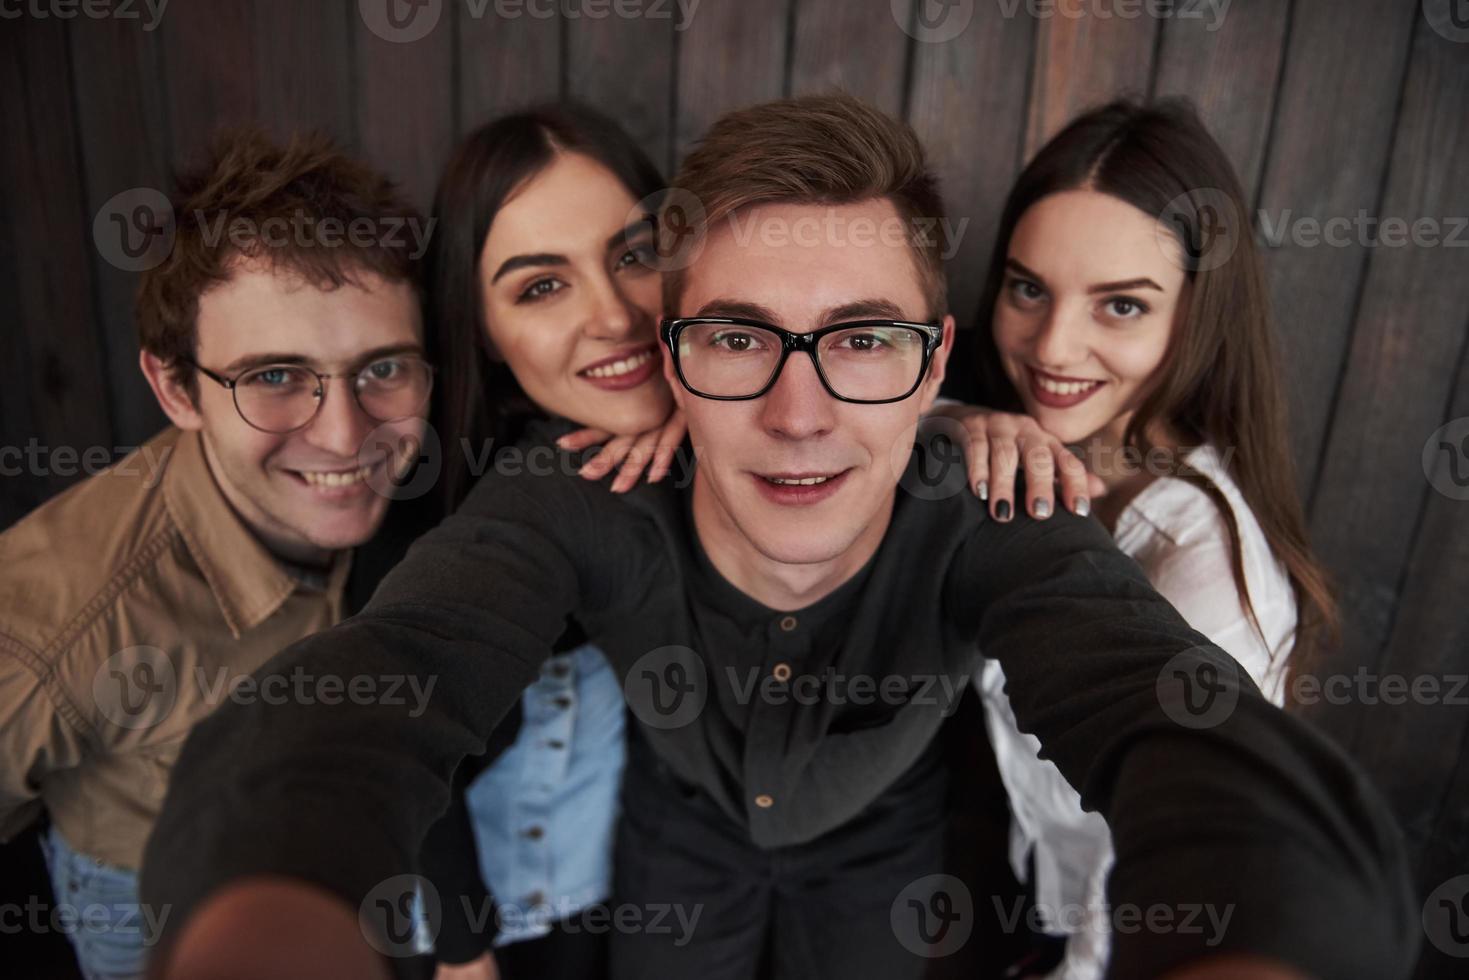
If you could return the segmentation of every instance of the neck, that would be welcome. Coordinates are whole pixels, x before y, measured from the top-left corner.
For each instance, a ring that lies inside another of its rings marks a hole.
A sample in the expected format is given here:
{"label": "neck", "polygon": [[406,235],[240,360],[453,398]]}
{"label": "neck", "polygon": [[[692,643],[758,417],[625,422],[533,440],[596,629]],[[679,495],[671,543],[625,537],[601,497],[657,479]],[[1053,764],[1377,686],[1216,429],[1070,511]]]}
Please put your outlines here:
{"label": "neck", "polygon": [[805,608],[833,592],[856,575],[875,554],[885,535],[891,519],[892,502],[880,510],[879,515],[848,547],[829,559],[796,563],[776,560],[765,554],[740,530],[700,473],[696,471],[693,489],[692,514],[699,541],[714,567],[724,578],[747,595],[771,609],[787,611]]}
{"label": "neck", "polygon": [[[1119,416],[1091,436],[1086,444],[1098,454],[1093,458],[1102,464],[1093,468],[1106,487],[1106,494],[1098,503],[1095,513],[1109,530],[1115,529],[1116,521],[1128,504],[1160,475],[1144,456],[1137,466],[1131,458],[1124,466],[1124,435],[1132,417],[1131,412]],[[1155,421],[1146,433],[1153,446],[1168,452],[1175,462],[1180,443],[1177,433],[1165,423]]]}

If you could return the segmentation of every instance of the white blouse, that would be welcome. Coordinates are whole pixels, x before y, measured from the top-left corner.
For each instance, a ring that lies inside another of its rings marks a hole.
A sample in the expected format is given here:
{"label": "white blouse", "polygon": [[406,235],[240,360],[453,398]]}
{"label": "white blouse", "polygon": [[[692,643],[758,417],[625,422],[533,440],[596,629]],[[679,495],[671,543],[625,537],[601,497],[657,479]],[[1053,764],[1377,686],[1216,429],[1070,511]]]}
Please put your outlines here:
{"label": "white blouse", "polygon": [[[1174,477],[1160,477],[1144,489],[1119,516],[1114,537],[1120,549],[1137,561],[1155,589],[1176,608],[1189,624],[1235,658],[1274,703],[1283,703],[1283,661],[1293,641],[1297,612],[1286,569],[1272,554],[1260,526],[1245,503],[1214,446],[1202,446],[1188,454],[1186,462],[1213,481],[1231,506],[1239,531],[1246,584],[1261,631],[1257,632],[1235,588],[1228,529],[1213,500],[1200,488]],[[1010,859],[1018,877],[1026,879],[1028,854],[1034,850],[1037,911],[1047,932],[1069,935],[1065,961],[1050,975],[1053,980],[1098,980],[1104,973],[1110,947],[1110,915],[1104,887],[1113,859],[1109,832],[1099,813],[1082,811],[1079,796],[1050,761],[1038,759],[1039,740],[1019,731],[1004,690],[1004,675],[998,663],[987,660],[975,680],[986,706],[986,723],[1013,814]]]}

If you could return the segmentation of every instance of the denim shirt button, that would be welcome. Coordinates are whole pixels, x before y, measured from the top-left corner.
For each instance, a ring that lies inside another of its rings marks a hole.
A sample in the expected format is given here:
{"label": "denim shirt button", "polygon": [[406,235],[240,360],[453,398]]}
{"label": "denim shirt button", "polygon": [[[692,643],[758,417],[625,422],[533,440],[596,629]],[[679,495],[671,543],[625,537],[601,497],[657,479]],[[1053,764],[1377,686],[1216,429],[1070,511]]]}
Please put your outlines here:
{"label": "denim shirt button", "polygon": [[556,707],[564,710],[570,708],[572,704],[571,698],[564,696],[558,696],[553,698],[551,703]]}
{"label": "denim shirt button", "polygon": [[544,828],[537,826],[532,826],[523,832],[524,836],[531,840],[539,840],[543,838],[545,833]]}

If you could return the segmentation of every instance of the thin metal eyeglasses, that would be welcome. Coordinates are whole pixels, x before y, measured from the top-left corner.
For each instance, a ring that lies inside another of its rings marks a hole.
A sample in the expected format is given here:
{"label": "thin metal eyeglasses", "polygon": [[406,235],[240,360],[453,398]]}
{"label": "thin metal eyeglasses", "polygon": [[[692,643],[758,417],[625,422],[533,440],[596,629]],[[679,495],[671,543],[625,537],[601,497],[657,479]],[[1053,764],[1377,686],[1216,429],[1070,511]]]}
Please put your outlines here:
{"label": "thin metal eyeglasses", "polygon": [[664,319],[661,337],[670,350],[679,380],[690,393],[713,400],[748,400],[762,397],[774,386],[792,352],[808,354],[826,391],[840,401],[865,404],[882,404],[905,400],[919,388],[933,355],[942,342],[942,327],[940,323],[873,319],[840,322],[808,333],[794,333],[757,320],[740,318],[698,317]]}
{"label": "thin metal eyeglasses", "polygon": [[251,428],[274,434],[285,434],[305,427],[315,418],[324,402],[326,383],[331,378],[350,378],[353,397],[361,411],[376,422],[388,422],[414,416],[426,407],[433,383],[434,367],[415,353],[381,357],[350,373],[325,374],[297,363],[270,363],[248,369],[233,377],[223,376],[186,357],[181,360],[231,392],[236,411]]}

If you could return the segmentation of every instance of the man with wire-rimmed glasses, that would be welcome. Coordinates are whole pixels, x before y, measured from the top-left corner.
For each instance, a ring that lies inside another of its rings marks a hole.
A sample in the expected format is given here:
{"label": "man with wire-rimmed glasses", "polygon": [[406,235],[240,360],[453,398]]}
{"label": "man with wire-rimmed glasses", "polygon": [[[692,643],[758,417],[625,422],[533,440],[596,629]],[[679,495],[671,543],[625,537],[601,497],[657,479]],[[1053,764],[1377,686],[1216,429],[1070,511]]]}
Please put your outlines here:
{"label": "man with wire-rimmed glasses", "polygon": [[[278,147],[256,133],[221,136],[203,170],[181,176],[176,235],[169,255],[143,275],[137,303],[142,369],[171,425],[131,455],[46,504],[0,536],[0,840],[45,817],[42,841],[57,905],[83,913],[69,935],[85,977],[141,977],[148,953],[147,932],[168,909],[139,907],[137,872],[182,743],[192,727],[280,648],[341,619],[351,549],[373,537],[385,517],[388,484],[403,471],[423,426],[434,375],[424,356],[413,255],[390,235],[339,242],[245,233],[285,221],[314,229],[324,217],[391,228],[411,212],[385,179],[315,137]],[[207,233],[229,222],[229,237]]]}

